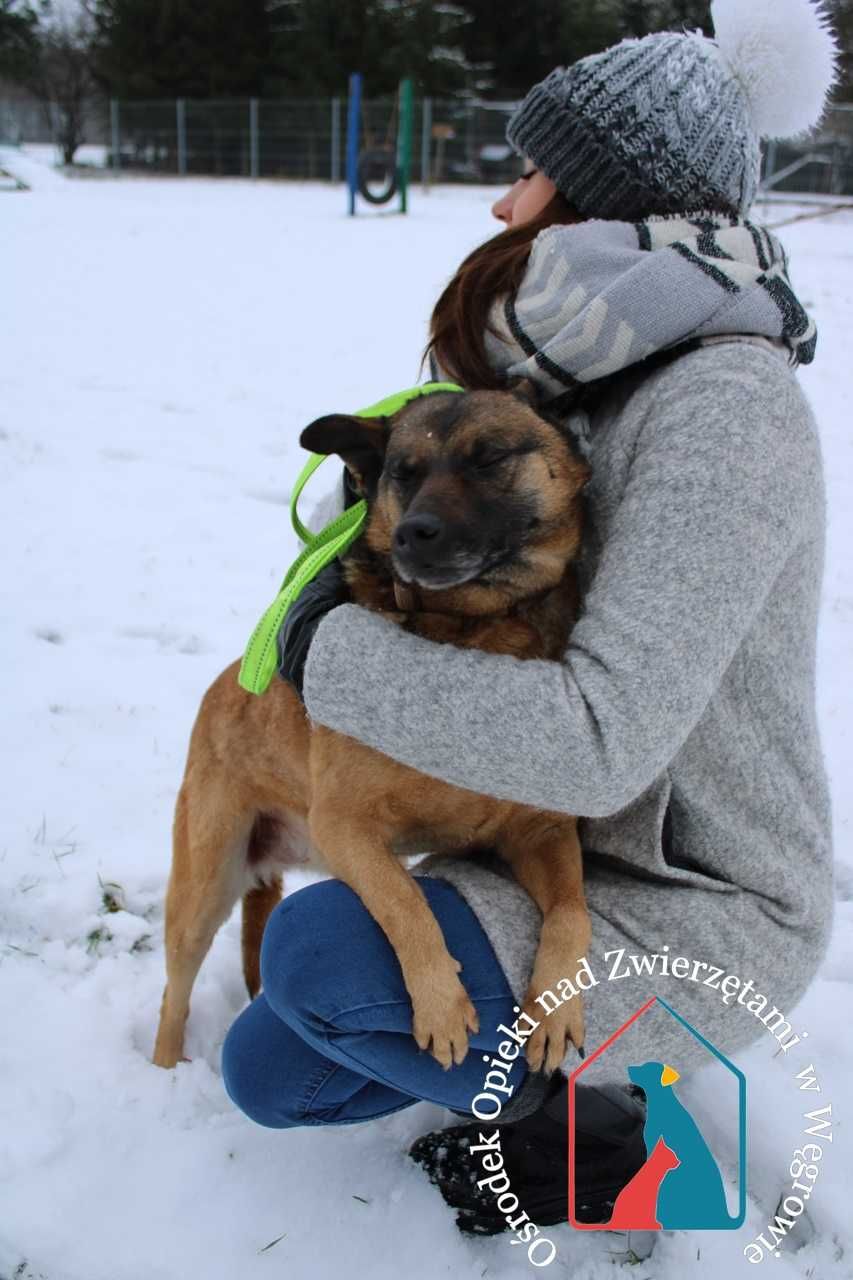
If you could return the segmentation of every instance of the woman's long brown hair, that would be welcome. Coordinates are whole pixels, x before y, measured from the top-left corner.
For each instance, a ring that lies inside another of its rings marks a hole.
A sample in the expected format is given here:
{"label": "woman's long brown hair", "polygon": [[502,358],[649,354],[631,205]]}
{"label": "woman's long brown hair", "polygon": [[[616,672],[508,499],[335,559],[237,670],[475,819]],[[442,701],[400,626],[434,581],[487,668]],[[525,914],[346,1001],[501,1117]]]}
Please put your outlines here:
{"label": "woman's long brown hair", "polygon": [[505,229],[472,251],[461,264],[437,301],[431,317],[430,339],[424,352],[422,363],[433,353],[442,371],[468,390],[481,389],[499,390],[505,387],[506,381],[489,363],[485,346],[486,331],[495,332],[488,319],[493,304],[497,298],[509,294],[514,295],[522,281],[533,242],[540,231],[551,225],[578,222],[582,217],[559,191],[536,217],[514,228]]}

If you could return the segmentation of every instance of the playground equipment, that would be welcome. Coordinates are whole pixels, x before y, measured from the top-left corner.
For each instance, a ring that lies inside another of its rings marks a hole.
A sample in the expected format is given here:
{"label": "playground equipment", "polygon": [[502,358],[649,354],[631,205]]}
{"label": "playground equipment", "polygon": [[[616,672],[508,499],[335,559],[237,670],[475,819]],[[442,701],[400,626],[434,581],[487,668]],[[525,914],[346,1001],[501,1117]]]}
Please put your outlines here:
{"label": "playground equipment", "polygon": [[360,194],[369,204],[380,205],[390,202],[399,192],[399,212],[406,213],[411,164],[414,107],[413,102],[413,84],[409,77],[401,81],[384,142],[378,145],[371,142],[360,150],[363,77],[359,72],[350,75],[347,122],[346,172],[350,217],[356,214],[356,195]]}

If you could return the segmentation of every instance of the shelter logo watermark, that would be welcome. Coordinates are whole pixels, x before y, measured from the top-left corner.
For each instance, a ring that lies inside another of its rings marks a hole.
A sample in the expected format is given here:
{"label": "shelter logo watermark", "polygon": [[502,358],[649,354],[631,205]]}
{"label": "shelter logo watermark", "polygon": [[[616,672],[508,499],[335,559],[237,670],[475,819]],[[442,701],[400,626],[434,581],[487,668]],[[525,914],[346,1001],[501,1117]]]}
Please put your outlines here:
{"label": "shelter logo watermark", "polygon": [[[746,1155],[746,1080],[743,1073],[659,994],[654,994],[568,1077],[567,1220],[576,1230],[629,1231],[710,1229],[736,1231],[747,1218]],[[503,1038],[492,1055],[484,1054],[488,1069],[470,1110],[485,1126],[469,1153],[482,1159],[482,1177],[476,1180],[478,1188],[489,1187],[511,1233],[511,1245],[526,1245],[528,1259],[535,1268],[547,1267],[559,1256],[556,1245],[531,1218],[511,1185],[501,1150],[501,1128],[488,1132],[517,1088],[513,1068],[541,1021],[514,1005],[518,1017],[511,1027],[501,1023],[496,1030]],[[805,1054],[808,1030],[795,1031],[782,1010],[756,988],[755,983],[704,961],[671,955],[666,945],[660,953],[626,956],[625,948],[605,952],[606,981],[659,976],[703,985],[717,991],[726,1007],[739,1006],[758,1020],[776,1043],[775,1057],[792,1055],[790,1081],[797,1092],[823,1093],[813,1060],[796,1070],[795,1059]],[[614,1187],[612,1196],[587,1187],[591,1169],[594,1183],[601,1181],[597,1157],[586,1171],[578,1169],[577,1092],[586,1085],[610,1084],[620,1076],[627,1088],[644,1092],[647,1106],[642,1136],[645,1158],[631,1180]],[[777,1206],[748,1227],[751,1238],[741,1246],[743,1256],[753,1265],[780,1254],[808,1205],[833,1140],[831,1103],[815,1106],[802,1112],[802,1126]],[[601,985],[586,957],[574,975],[564,977],[536,1000],[545,1019],[563,1003]],[[691,1092],[679,1086],[679,1056],[691,1062]],[[700,1080],[695,1078],[696,1040],[708,1055]],[[648,1045],[666,1042],[666,1061],[650,1057]],[[602,1205],[602,1222],[589,1221],[590,1201]],[[630,1043],[641,1018],[635,1053]]]}

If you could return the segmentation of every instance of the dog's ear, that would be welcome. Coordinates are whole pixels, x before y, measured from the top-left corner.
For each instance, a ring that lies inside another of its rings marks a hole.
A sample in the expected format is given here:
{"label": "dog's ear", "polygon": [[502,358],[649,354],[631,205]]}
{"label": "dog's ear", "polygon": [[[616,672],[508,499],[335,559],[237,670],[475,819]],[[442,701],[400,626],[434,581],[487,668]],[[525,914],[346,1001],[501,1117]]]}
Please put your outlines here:
{"label": "dog's ear", "polygon": [[537,409],[539,398],[539,391],[534,381],[529,378],[519,378],[511,385],[509,389],[514,395],[532,408]]}
{"label": "dog's ear", "polygon": [[383,468],[390,429],[388,419],[384,417],[361,418],[351,415],[333,414],[319,418],[305,428],[300,435],[300,443],[303,448],[317,453],[338,455],[346,465],[360,493],[365,497],[372,496]]}

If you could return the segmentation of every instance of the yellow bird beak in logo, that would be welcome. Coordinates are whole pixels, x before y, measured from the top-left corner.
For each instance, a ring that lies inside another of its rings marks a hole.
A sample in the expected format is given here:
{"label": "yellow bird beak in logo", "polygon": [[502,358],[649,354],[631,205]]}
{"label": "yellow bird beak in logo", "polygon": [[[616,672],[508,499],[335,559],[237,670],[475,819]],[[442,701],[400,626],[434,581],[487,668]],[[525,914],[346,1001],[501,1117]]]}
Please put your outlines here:
{"label": "yellow bird beak in logo", "polygon": [[664,1065],[660,1082],[662,1086],[667,1086],[671,1085],[680,1079],[680,1074],[673,1068],[668,1065]]}

